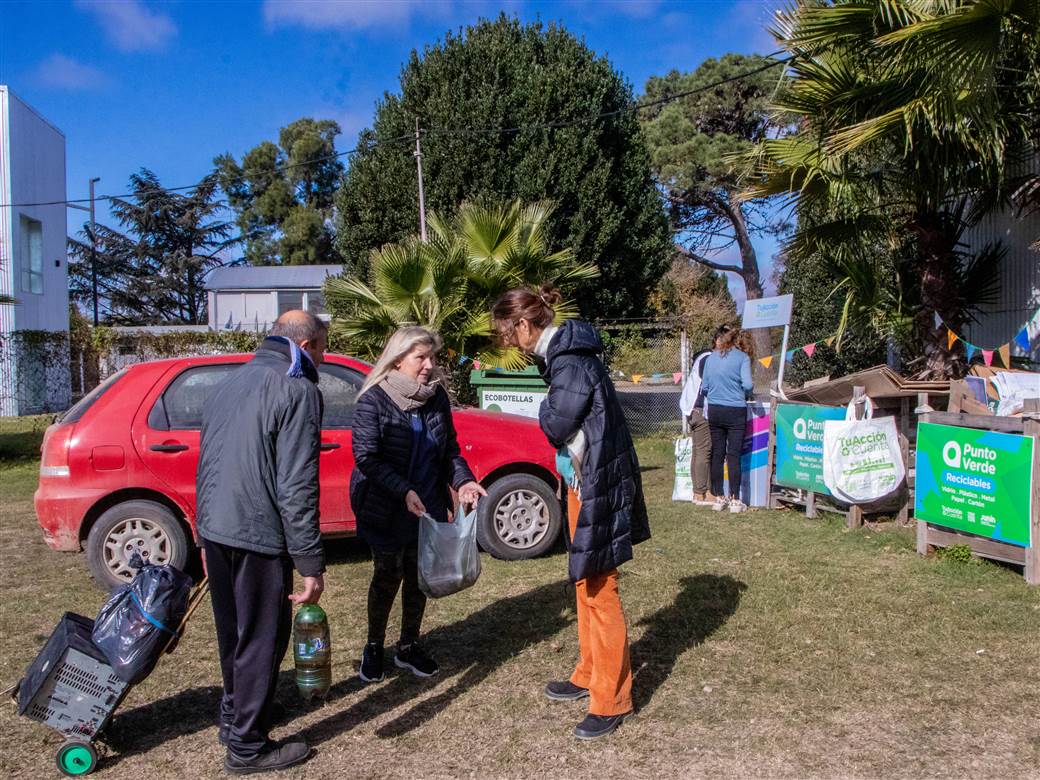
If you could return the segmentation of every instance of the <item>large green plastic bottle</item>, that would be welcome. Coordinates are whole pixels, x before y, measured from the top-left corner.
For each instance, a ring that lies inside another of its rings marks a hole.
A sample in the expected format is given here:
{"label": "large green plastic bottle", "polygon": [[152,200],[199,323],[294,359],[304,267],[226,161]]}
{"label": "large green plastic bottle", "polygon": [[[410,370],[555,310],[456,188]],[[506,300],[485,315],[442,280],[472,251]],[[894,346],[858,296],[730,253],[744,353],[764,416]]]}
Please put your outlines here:
{"label": "large green plastic bottle", "polygon": [[295,615],[293,642],[297,686],[302,697],[306,700],[316,697],[324,697],[329,691],[331,684],[331,644],[327,617],[325,611],[319,605],[307,604],[300,607]]}

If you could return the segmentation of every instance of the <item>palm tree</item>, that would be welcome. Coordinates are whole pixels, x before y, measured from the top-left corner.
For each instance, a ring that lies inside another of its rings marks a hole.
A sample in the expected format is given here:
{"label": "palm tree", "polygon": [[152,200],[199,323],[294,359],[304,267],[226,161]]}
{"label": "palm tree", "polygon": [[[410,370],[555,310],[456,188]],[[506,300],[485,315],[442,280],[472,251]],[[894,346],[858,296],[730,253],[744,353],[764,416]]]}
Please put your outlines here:
{"label": "palm tree", "polygon": [[[526,361],[515,351],[498,349],[493,343],[489,310],[492,302],[511,287],[552,283],[566,289],[577,282],[599,275],[594,265],[577,263],[570,248],[550,253],[544,229],[552,208],[544,202],[524,205],[517,201],[503,205],[486,202],[464,203],[450,219],[432,212],[428,221],[432,233],[426,243],[414,237],[373,251],[369,282],[353,277],[334,277],[325,282],[325,298],[333,316],[333,333],[347,339],[353,352],[370,358],[378,354],[395,328],[413,323],[439,331],[450,355],[468,356],[490,364],[518,367]],[[560,317],[573,316],[573,307],[562,307]]]}
{"label": "palm tree", "polygon": [[[882,308],[912,303],[915,336],[924,340],[925,374],[948,377],[957,369],[957,359],[947,348],[945,329],[932,319],[935,313],[954,330],[965,323],[984,289],[979,280],[994,280],[1000,248],[989,246],[976,257],[966,257],[960,239],[965,230],[1019,187],[1012,172],[1037,152],[1036,115],[1040,86],[1040,2],[1036,0],[838,0],[824,3],[804,0],[778,15],[774,34],[790,54],[789,70],[778,92],[775,109],[793,118],[801,130],[793,136],[763,141],[751,156],[751,177],[745,198],[786,195],[795,200],[800,210],[824,216],[800,227],[787,251],[816,253],[834,259],[846,293],[846,316],[853,316],[863,302],[873,300]],[[867,256],[879,247],[903,254],[896,295],[881,295],[873,288]],[[868,320],[893,321],[869,304],[863,314]]]}

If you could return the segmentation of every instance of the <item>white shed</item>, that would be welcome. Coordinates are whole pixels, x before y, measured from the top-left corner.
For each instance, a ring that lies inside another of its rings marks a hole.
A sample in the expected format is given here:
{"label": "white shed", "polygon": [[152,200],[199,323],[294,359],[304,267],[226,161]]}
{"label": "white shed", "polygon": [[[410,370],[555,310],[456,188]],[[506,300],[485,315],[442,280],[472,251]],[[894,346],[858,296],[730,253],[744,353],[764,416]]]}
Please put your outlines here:
{"label": "white shed", "polygon": [[283,312],[295,309],[308,310],[326,321],[330,318],[325,309],[322,288],[327,277],[342,274],[341,265],[299,265],[295,266],[237,266],[214,269],[207,280],[209,328],[216,330],[236,329],[266,331]]}

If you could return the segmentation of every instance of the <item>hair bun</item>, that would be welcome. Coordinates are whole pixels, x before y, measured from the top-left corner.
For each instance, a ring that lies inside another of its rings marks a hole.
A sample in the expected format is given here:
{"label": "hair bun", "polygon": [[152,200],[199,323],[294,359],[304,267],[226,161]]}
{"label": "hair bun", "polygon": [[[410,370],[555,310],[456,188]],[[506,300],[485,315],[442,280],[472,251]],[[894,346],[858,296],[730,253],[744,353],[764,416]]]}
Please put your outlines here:
{"label": "hair bun", "polygon": [[544,284],[539,289],[538,294],[544,304],[549,307],[553,308],[559,305],[563,299],[561,294],[557,288],[550,284]]}

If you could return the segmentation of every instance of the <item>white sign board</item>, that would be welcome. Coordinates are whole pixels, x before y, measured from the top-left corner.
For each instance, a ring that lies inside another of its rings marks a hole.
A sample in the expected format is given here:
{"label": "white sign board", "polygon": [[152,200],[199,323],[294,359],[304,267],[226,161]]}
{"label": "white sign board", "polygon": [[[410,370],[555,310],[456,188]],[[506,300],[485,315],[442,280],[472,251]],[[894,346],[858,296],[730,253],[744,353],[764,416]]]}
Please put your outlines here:
{"label": "white sign board", "polygon": [[787,294],[773,297],[747,300],[744,309],[741,327],[745,329],[772,327],[789,325],[792,311],[793,295]]}
{"label": "white sign board", "polygon": [[506,390],[481,389],[482,398],[481,409],[519,415],[537,419],[540,405],[546,396],[546,391],[531,391],[523,389]]}

